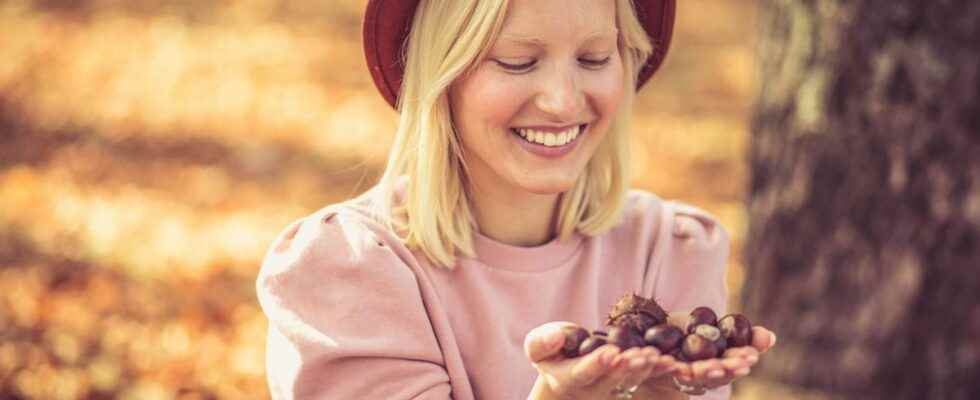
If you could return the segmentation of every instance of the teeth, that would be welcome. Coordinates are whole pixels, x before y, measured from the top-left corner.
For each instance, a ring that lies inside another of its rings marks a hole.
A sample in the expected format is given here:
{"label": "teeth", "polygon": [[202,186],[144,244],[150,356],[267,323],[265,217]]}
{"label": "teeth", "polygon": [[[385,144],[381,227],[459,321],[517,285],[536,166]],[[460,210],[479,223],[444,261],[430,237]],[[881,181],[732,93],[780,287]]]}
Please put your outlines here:
{"label": "teeth", "polygon": [[557,134],[530,129],[516,129],[517,132],[524,138],[529,141],[551,147],[555,147],[564,145],[572,141],[578,136],[580,128],[579,126],[575,126]]}

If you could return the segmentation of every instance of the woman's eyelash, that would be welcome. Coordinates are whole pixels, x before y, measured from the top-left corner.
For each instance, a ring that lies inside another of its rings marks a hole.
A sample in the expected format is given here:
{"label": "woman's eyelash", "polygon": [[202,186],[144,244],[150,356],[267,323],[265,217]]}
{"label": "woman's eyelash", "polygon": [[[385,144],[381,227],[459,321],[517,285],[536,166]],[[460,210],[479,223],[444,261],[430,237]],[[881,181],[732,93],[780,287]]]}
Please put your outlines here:
{"label": "woman's eyelash", "polygon": [[608,57],[599,60],[581,59],[579,60],[587,64],[594,66],[601,66],[606,64],[610,61],[611,57],[612,56],[608,56]]}
{"label": "woman's eyelash", "polygon": [[497,61],[498,64],[505,69],[512,71],[523,71],[528,69],[532,67],[536,64],[536,59],[524,64],[511,64],[505,63],[501,61]]}
{"label": "woman's eyelash", "polygon": [[[509,64],[498,60],[497,63],[502,67],[507,70],[512,71],[524,71],[529,69],[536,64],[536,60],[531,61],[523,64]],[[609,56],[605,58],[600,60],[594,60],[583,58],[578,59],[583,63],[593,67],[602,66],[608,63],[612,56]]]}

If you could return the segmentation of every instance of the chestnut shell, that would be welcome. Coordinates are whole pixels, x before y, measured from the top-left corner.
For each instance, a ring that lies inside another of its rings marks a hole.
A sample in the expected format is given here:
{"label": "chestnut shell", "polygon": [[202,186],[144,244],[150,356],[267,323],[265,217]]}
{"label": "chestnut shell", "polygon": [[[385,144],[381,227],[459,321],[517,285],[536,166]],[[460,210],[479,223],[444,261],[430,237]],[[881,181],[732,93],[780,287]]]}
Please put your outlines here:
{"label": "chestnut shell", "polygon": [[647,315],[655,321],[654,325],[667,322],[667,312],[654,300],[639,296],[634,293],[629,293],[620,298],[609,313],[606,324],[612,326],[614,321],[623,315],[641,313]]}
{"label": "chestnut shell", "polygon": [[611,326],[627,326],[639,333],[643,332],[657,324],[656,320],[647,314],[637,312],[639,313],[631,313],[622,315],[612,320]]}

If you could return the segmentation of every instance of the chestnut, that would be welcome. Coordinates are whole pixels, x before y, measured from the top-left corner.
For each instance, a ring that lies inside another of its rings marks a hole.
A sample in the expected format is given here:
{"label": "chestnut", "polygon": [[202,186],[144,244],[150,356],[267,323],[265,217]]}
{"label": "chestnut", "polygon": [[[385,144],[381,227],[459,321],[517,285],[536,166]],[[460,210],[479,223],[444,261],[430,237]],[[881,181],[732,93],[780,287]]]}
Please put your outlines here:
{"label": "chestnut", "polygon": [[748,318],[741,314],[729,314],[719,320],[718,325],[722,335],[726,340],[729,347],[739,347],[752,345],[752,326]]}
{"label": "chestnut", "polygon": [[655,321],[651,325],[667,322],[667,313],[655,300],[636,295],[635,293],[627,293],[614,304],[606,322],[607,325],[614,325],[613,321],[627,314],[643,314],[647,317],[651,318]]}
{"label": "chestnut", "polygon": [[565,337],[564,343],[561,349],[561,354],[568,358],[573,358],[579,356],[579,349],[583,341],[589,337],[589,332],[584,328],[577,326],[567,326],[562,328],[562,332],[564,333]]}
{"label": "chestnut", "polygon": [[670,355],[677,361],[683,362],[687,362],[689,361],[684,355],[682,350],[679,346],[678,348],[672,351],[669,355]]}
{"label": "chestnut", "polygon": [[728,348],[726,338],[722,335],[720,330],[717,327],[710,325],[703,324],[696,327],[693,334],[699,335],[708,340],[714,343],[719,354],[721,354]]}
{"label": "chestnut", "polygon": [[697,334],[690,334],[685,337],[682,346],[682,353],[685,359],[689,361],[696,361],[708,359],[716,357],[718,354],[718,350],[713,342]]}
{"label": "chestnut", "polygon": [[637,313],[630,313],[622,315],[612,320],[612,326],[627,326],[639,333],[645,332],[648,329],[657,324],[657,321],[646,313],[639,312]]}
{"label": "chestnut", "polygon": [[646,343],[655,347],[663,354],[667,354],[680,347],[684,334],[681,329],[675,326],[667,324],[660,324],[649,329],[645,332],[644,339]]}
{"label": "chestnut", "polygon": [[588,354],[607,343],[606,337],[602,335],[593,335],[583,340],[578,350],[581,356]]}
{"label": "chestnut", "polygon": [[644,347],[646,344],[640,334],[631,328],[624,326],[614,326],[609,331],[607,342],[618,346],[623,351],[635,347]]}
{"label": "chestnut", "polygon": [[713,310],[707,307],[701,306],[691,311],[686,331],[688,334],[693,333],[695,326],[706,324],[709,325],[716,325],[717,321],[717,315]]}

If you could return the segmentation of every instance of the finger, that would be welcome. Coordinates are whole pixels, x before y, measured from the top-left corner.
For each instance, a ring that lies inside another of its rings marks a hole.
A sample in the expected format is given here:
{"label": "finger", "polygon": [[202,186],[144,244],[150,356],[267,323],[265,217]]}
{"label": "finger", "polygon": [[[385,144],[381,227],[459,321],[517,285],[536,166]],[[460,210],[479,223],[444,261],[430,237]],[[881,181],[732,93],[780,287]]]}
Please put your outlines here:
{"label": "finger", "polygon": [[749,364],[749,366],[753,365],[757,363],[759,359],[759,355],[758,350],[753,347],[747,346],[744,347],[732,348],[726,351],[723,357],[726,359],[729,358],[740,358],[746,360]]}
{"label": "finger", "polygon": [[526,335],[524,343],[524,348],[526,356],[532,363],[536,363],[553,356],[557,353],[564,343],[564,335],[561,330],[564,326],[576,325],[570,322],[558,321],[544,324],[532,330]]}
{"label": "finger", "polygon": [[647,356],[644,352],[643,348],[631,348],[621,353],[618,357],[620,360],[615,361],[614,364],[623,363],[625,366],[624,375],[629,374],[647,367]]}
{"label": "finger", "polygon": [[690,381],[693,377],[693,372],[690,363],[678,361],[675,368],[674,375],[676,378],[686,381]]}
{"label": "finger", "polygon": [[708,374],[712,371],[720,371],[724,374],[724,368],[719,359],[709,359],[707,360],[697,361],[692,364],[692,368],[693,380],[698,381],[706,381],[709,379]]}
{"label": "finger", "polygon": [[751,367],[744,367],[733,371],[733,375],[735,379],[738,379],[747,376],[751,373]]}
{"label": "finger", "polygon": [[652,363],[653,367],[650,376],[652,378],[660,377],[669,374],[674,373],[678,367],[678,363],[671,355],[661,355],[656,357]]}
{"label": "finger", "polygon": [[764,353],[776,344],[776,334],[761,326],[756,326],[752,328],[752,347],[756,348],[760,353]]}
{"label": "finger", "polygon": [[693,375],[691,371],[691,363],[686,362],[677,360],[674,367],[674,376],[678,378],[686,379],[690,379]]}
{"label": "finger", "polygon": [[722,362],[717,360],[709,360],[712,362],[699,365],[695,364],[695,382],[699,382],[700,385],[710,389],[712,389],[729,384],[733,379],[733,374],[726,370],[726,369]]}
{"label": "finger", "polygon": [[581,387],[589,385],[606,375],[613,369],[613,361],[620,353],[618,346],[607,344],[584,356],[571,370],[571,384],[576,387]]}
{"label": "finger", "polygon": [[630,366],[629,374],[624,381],[623,387],[631,387],[639,385],[651,377],[651,374],[656,366],[656,362],[659,357],[659,351],[652,347],[646,347],[637,353],[635,357],[630,359]]}
{"label": "finger", "polygon": [[727,372],[731,373],[738,369],[750,367],[754,364],[750,362],[746,358],[740,357],[727,357],[720,360],[723,367]]}

